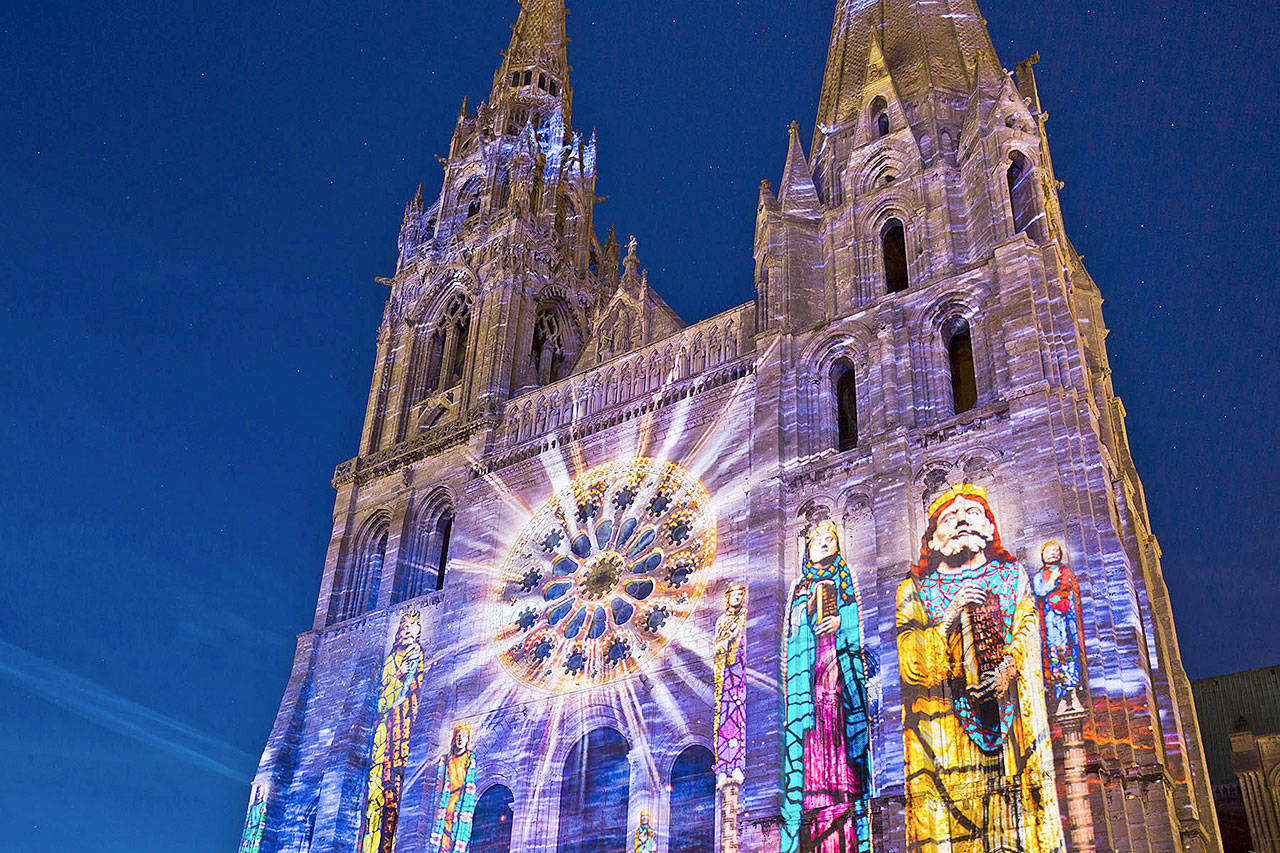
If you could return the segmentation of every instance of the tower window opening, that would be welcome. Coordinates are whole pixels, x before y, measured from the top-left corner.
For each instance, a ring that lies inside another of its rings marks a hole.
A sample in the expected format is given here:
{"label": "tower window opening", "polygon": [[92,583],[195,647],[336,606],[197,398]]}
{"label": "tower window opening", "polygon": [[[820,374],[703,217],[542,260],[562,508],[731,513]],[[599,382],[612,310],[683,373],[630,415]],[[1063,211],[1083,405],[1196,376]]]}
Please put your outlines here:
{"label": "tower window opening", "polygon": [[1026,233],[1034,240],[1041,243],[1043,235],[1040,225],[1035,194],[1035,185],[1032,168],[1028,160],[1021,152],[1013,151],[1010,155],[1010,164],[1007,174],[1007,180],[1015,233]]}
{"label": "tower window opening", "polygon": [[512,73],[512,81],[511,83],[512,87],[518,87],[520,84],[520,73],[517,71]]}
{"label": "tower window opening", "polygon": [[883,96],[877,96],[872,102],[870,110],[870,114],[873,118],[873,124],[877,138],[882,138],[886,136],[890,133],[890,122],[887,102]]}
{"label": "tower window opening", "polygon": [[446,510],[440,517],[436,525],[435,537],[438,544],[438,549],[436,554],[437,562],[437,570],[434,585],[435,590],[443,589],[445,580],[454,518],[452,512]]}
{"label": "tower window opening", "polygon": [[535,315],[534,331],[530,355],[540,384],[549,384],[557,381],[561,378],[564,361],[564,348],[559,325],[553,307],[540,308]]}
{"label": "tower window opening", "polygon": [[364,535],[356,551],[339,604],[331,621],[342,621],[361,615],[375,608],[388,545],[389,527],[385,520],[378,523]]}
{"label": "tower window opening", "polygon": [[843,358],[836,361],[830,372],[830,385],[835,404],[836,436],[836,446],[839,451],[847,451],[857,446],[858,438],[857,404],[856,399],[856,375],[852,362]]}
{"label": "tower window opening", "polygon": [[948,358],[952,390],[953,411],[957,414],[969,411],[974,408],[977,402],[977,388],[971,330],[967,321],[962,318],[955,318],[944,330],[944,337]]}
{"label": "tower window opening", "polygon": [[557,96],[559,88],[558,83],[555,79],[551,79],[549,83],[549,87],[548,92],[553,96]]}
{"label": "tower window opening", "polygon": [[538,87],[545,91],[547,87],[547,79],[545,73],[539,73],[538,80]]}
{"label": "tower window opening", "polygon": [[906,291],[908,287],[908,267],[904,225],[897,218],[888,220],[881,232],[881,244],[886,280],[886,291],[891,294]]}
{"label": "tower window opening", "polygon": [[524,85],[530,85],[532,81],[532,69],[528,69],[524,73],[523,81]]}

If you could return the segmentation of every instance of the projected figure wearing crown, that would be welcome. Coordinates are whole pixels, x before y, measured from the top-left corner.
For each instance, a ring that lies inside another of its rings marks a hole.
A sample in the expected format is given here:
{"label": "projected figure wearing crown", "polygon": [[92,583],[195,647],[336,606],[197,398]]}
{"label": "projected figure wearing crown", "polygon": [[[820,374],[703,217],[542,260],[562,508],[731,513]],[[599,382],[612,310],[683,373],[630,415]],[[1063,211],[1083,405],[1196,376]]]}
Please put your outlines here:
{"label": "projected figure wearing crown", "polygon": [[382,669],[362,823],[360,853],[390,853],[394,844],[400,809],[401,791],[408,755],[410,734],[418,714],[420,690],[424,673],[420,615],[418,611],[409,611],[400,620],[393,645]]}
{"label": "projected figure wearing crown", "polygon": [[806,534],[802,574],[795,584],[789,599],[784,666],[785,703],[782,853],[838,853],[870,851],[870,831],[868,814],[870,749],[867,700],[858,603],[849,569],[841,555],[836,524],[828,519],[812,524]]}
{"label": "projected figure wearing crown", "polygon": [[954,486],[932,504],[919,558],[897,593],[898,650],[902,689],[909,850],[915,853],[969,853],[1061,851],[1063,847],[1044,703],[1039,624],[1036,603],[1025,572],[1002,547],[996,521],[983,490],[971,485]]}

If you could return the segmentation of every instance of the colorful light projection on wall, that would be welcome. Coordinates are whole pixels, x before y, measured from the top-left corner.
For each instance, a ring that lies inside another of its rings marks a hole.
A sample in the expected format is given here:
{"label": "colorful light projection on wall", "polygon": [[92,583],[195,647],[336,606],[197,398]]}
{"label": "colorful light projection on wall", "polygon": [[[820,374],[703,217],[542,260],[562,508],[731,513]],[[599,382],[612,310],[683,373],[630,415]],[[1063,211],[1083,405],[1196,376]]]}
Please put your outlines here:
{"label": "colorful light projection on wall", "polygon": [[358,849],[363,853],[392,853],[400,809],[402,787],[408,755],[410,733],[418,714],[420,690],[424,672],[420,614],[416,610],[405,613],[400,620],[390,653],[383,664],[362,819],[362,826]]}
{"label": "colorful light projection on wall", "polygon": [[838,853],[870,851],[870,731],[859,607],[850,570],[842,557],[836,524],[825,519],[812,525],[806,533],[802,574],[793,586],[788,601],[783,667],[784,705],[784,748],[781,853]]}
{"label": "colorful light projection on wall", "polygon": [[436,774],[436,795],[435,821],[427,849],[429,853],[467,853],[473,827],[473,820],[477,802],[476,773],[474,754],[471,749],[471,730],[469,724],[458,724],[453,730],[449,752],[439,763]]}
{"label": "colorful light projection on wall", "polygon": [[746,746],[746,708],[747,676],[744,648],[744,637],[747,609],[747,588],[745,584],[732,584],[727,591],[725,611],[716,623],[713,649],[714,697],[713,738],[716,775],[719,785],[731,781],[741,785],[745,770]]}
{"label": "colorful light projection on wall", "polygon": [[1064,563],[1063,546],[1055,540],[1045,544],[1041,551],[1041,570],[1032,575],[1031,583],[1039,604],[1040,625],[1042,634],[1045,681],[1057,715],[1084,711],[1081,696],[1085,681],[1085,659],[1082,646],[1083,618],[1078,582],[1072,569]]}
{"label": "colorful light projection on wall", "polygon": [[648,810],[641,810],[639,818],[639,824],[635,832],[633,847],[634,853],[657,853],[657,843],[656,832],[650,822],[650,815]]}
{"label": "colorful light projection on wall", "polygon": [[259,853],[265,827],[266,815],[267,786],[263,784],[258,784],[253,787],[250,806],[247,814],[238,853]]}
{"label": "colorful light projection on wall", "polygon": [[606,683],[636,672],[665,646],[699,601],[716,551],[716,521],[708,491],[683,465],[646,458],[634,458],[602,464],[574,477],[533,512],[503,564],[491,596],[495,638],[501,662],[517,678],[531,686],[555,692]]}
{"label": "colorful light projection on wall", "polygon": [[1048,735],[1037,608],[1026,573],[1002,547],[997,522],[982,488],[966,484],[950,488],[930,506],[919,559],[897,592],[897,640],[902,689],[908,850],[974,853],[997,850],[1055,853],[1064,849]]}

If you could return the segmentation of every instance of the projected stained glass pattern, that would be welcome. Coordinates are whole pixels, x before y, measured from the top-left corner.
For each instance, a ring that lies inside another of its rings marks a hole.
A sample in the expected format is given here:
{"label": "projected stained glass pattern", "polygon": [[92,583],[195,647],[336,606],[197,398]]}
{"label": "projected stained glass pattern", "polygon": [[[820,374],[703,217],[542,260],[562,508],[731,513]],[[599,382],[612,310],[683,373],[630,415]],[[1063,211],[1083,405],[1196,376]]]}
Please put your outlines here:
{"label": "projected stained glass pattern", "polygon": [[239,853],[259,853],[265,826],[266,814],[266,785],[255,785],[253,790],[252,801],[247,813],[241,841],[239,848]]}
{"label": "projected stained glass pattern", "polygon": [[503,665],[522,682],[551,692],[603,684],[634,672],[664,648],[700,599],[716,549],[716,521],[709,495],[701,483],[679,464],[646,458],[634,458],[602,464],[573,478],[533,511],[506,559],[492,593],[494,635]]}

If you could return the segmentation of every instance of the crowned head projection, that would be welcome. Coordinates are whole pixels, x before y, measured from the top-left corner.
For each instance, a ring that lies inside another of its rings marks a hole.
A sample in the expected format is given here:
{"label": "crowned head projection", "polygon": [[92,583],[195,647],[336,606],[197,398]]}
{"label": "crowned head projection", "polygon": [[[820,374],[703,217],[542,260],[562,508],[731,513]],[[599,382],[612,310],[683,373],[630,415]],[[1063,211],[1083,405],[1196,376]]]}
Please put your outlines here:
{"label": "crowned head projection", "polygon": [[574,477],[534,510],[510,550],[492,592],[494,636],[502,663],[515,677],[532,686],[552,691],[603,684],[634,672],[663,649],[700,598],[716,546],[716,523],[708,493],[698,480],[680,465],[644,457],[602,464]]}
{"label": "crowned head projection", "polygon": [[971,853],[1002,849],[1044,853],[1063,850],[1043,696],[1038,616],[1026,573],[1002,546],[996,520],[983,489],[963,483],[948,490],[930,506],[919,559],[899,587],[897,597],[898,656],[902,685],[908,850]]}

